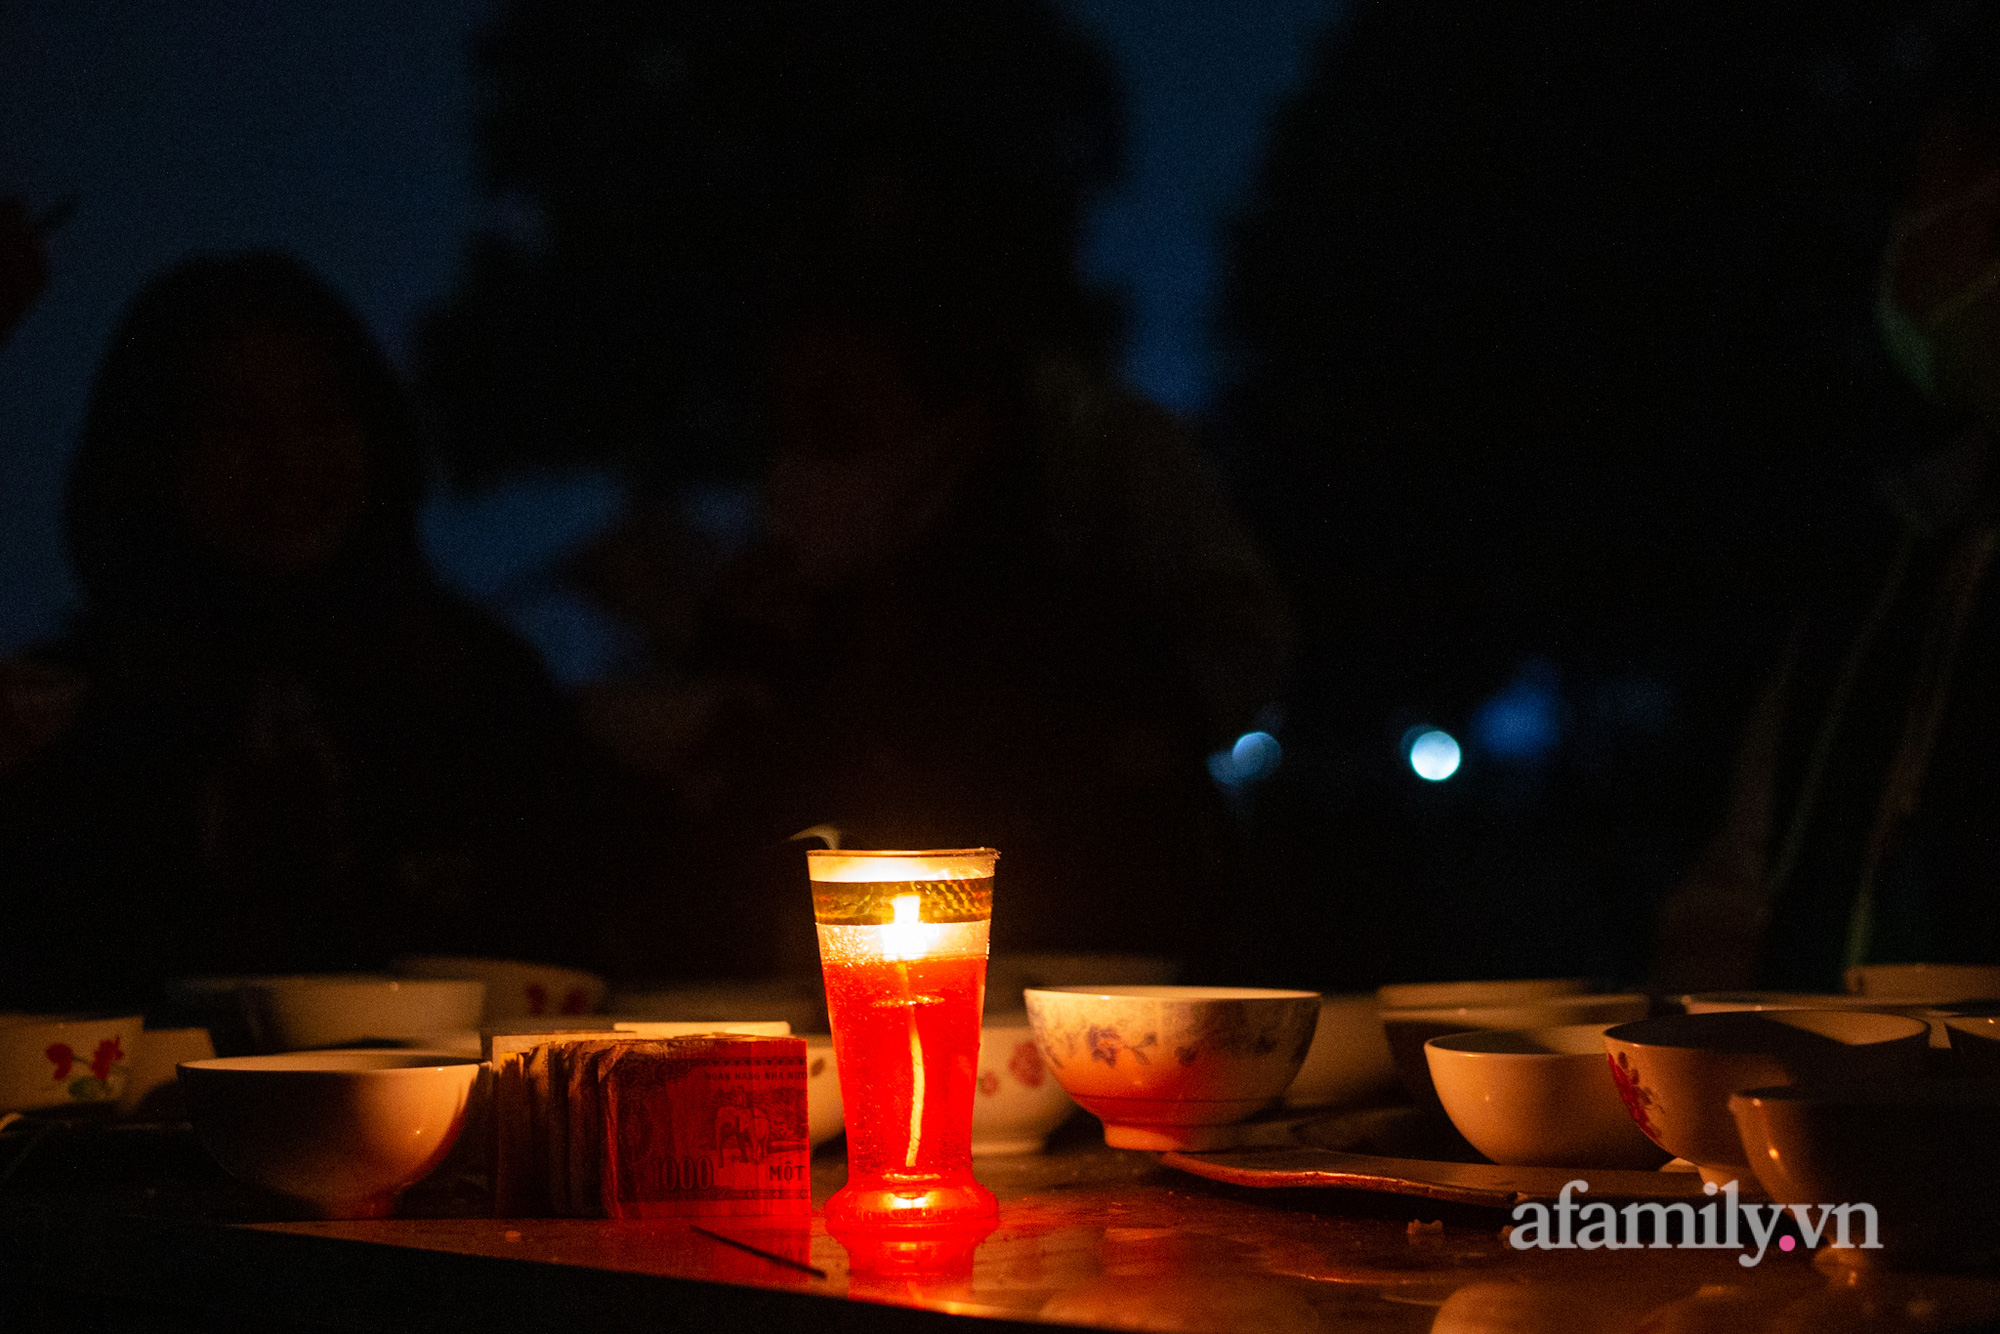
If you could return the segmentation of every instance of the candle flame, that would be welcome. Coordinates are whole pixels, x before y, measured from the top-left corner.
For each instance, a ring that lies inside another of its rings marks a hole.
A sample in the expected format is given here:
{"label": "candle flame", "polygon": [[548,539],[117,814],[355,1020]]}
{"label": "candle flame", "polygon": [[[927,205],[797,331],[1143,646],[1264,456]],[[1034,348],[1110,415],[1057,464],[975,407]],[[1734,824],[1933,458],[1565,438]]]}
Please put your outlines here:
{"label": "candle flame", "polygon": [[916,894],[895,896],[891,901],[893,920],[882,929],[885,957],[898,960],[912,960],[926,957],[934,951],[940,933],[936,925],[923,923],[920,916],[921,896]]}

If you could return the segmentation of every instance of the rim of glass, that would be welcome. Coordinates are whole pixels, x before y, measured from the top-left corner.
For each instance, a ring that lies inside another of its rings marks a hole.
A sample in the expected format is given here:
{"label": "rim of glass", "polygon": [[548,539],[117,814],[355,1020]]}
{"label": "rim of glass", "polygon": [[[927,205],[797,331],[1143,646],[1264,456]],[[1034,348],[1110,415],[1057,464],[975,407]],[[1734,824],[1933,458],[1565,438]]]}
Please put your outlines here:
{"label": "rim of glass", "polygon": [[925,850],[886,850],[855,848],[827,849],[811,849],[807,851],[808,859],[859,857],[884,858],[941,858],[983,856],[999,856],[998,850],[990,847],[970,847],[964,848]]}
{"label": "rim of glass", "polygon": [[808,851],[808,876],[815,885],[876,883],[990,881],[1000,853],[988,847],[938,850],[913,850],[817,849]]}

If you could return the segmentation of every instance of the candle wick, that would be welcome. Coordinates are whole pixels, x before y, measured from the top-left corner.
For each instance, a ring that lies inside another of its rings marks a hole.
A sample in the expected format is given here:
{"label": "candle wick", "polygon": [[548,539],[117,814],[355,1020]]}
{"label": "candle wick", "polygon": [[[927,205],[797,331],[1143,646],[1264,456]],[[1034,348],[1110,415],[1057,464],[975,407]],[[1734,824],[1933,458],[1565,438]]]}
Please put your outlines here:
{"label": "candle wick", "polygon": [[917,1019],[917,1008],[911,988],[908,963],[899,963],[898,968],[904,989],[907,1008],[913,1077],[912,1115],[905,1167],[912,1169],[916,1167],[919,1152],[925,1097],[925,1071]]}

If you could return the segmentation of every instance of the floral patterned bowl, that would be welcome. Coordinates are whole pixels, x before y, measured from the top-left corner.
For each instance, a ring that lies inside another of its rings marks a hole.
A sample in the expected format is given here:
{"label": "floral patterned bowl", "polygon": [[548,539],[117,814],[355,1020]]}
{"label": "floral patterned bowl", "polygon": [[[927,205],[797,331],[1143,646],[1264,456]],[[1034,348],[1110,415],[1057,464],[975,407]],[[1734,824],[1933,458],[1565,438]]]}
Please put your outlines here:
{"label": "floral patterned bowl", "polygon": [[1621,1096],[1640,1129],[1659,1146],[1698,1167],[1705,1181],[1720,1186],[1737,1179],[1747,1188],[1754,1179],[1739,1128],[1728,1106],[1732,1095],[1744,1089],[1807,1083],[1873,1083],[1895,1087],[1916,1083],[1925,1069],[1930,1027],[1923,1020],[1900,1015],[1848,1010],[1778,1010],[1661,1016],[1610,1027],[1602,1037]]}
{"label": "floral patterned bowl", "polygon": [[116,1103],[126,1088],[131,1057],[137,1049],[144,1024],[143,1016],[0,1014],[0,1112]]}
{"label": "floral patterned bowl", "polygon": [[1075,1104],[1047,1068],[1026,1015],[1015,1015],[982,1026],[979,1066],[974,1098],[971,1150],[974,1156],[994,1156],[1040,1152],[1048,1135],[1074,1111]]}
{"label": "floral patterned bowl", "polygon": [[1277,1100],[1296,1076],[1310,1046],[1320,1009],[1316,992],[1227,987],[1131,986],[1114,988],[1069,987],[1026,990],[1025,1000],[1035,1040],[1059,1083],[1080,1104],[1104,1120],[1106,1144],[1116,1148],[1199,1151],[1235,1142],[1229,1127]]}

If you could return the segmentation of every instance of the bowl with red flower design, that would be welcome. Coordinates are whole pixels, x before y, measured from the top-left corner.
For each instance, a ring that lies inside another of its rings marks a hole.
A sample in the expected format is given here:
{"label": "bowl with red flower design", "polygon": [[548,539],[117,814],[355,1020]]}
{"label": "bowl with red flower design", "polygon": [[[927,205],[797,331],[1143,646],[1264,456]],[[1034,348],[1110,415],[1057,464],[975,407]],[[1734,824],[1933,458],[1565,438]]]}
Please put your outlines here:
{"label": "bowl with red flower design", "polygon": [[1929,1024],[1905,1015],[1848,1010],[1776,1010],[1663,1016],[1614,1026],[1602,1038],[1624,1103],[1641,1130],[1659,1146],[1698,1167],[1704,1179],[1718,1186],[1737,1179],[1747,1187],[1754,1180],[1728,1099],[1743,1089],[1809,1083],[1908,1085],[1923,1076],[1929,1044]]}
{"label": "bowl with red flower design", "polygon": [[606,981],[595,974],[554,965],[463,956],[413,956],[397,960],[397,971],[404,977],[485,982],[485,1003],[479,1026],[488,1027],[525,1019],[549,1019],[597,1014],[606,994]]}
{"label": "bowl with red flower design", "polygon": [[1318,992],[1237,987],[1140,986],[1100,987],[1029,988],[1023,995],[1038,1049],[1058,1082],[1075,1101],[1104,1120],[1106,1144],[1116,1148],[1201,1151],[1235,1143],[1232,1126],[1279,1099],[1302,1066],[1319,1017]]}
{"label": "bowl with red flower design", "polygon": [[977,1157],[1040,1152],[1049,1134],[1071,1115],[1076,1106],[1045,1063],[1025,1013],[992,1017],[983,1025],[973,1110],[971,1152]]}
{"label": "bowl with red flower design", "polygon": [[140,1015],[48,1014],[0,1013],[0,1113],[51,1108],[85,1108],[101,1104],[107,1112],[125,1091],[132,1059],[145,1024]]}

